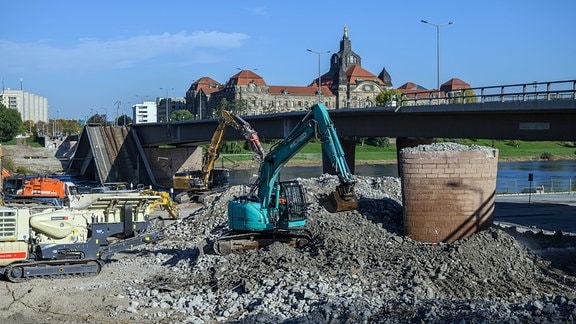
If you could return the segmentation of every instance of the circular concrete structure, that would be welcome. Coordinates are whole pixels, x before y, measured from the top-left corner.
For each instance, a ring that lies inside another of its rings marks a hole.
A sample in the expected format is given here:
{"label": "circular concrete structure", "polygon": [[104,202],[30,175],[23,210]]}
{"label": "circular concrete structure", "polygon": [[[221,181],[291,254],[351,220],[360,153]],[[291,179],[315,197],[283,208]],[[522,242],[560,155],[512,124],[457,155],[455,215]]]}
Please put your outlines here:
{"label": "circular concrete structure", "polygon": [[409,148],[405,148],[400,151],[399,167],[401,171],[405,231],[408,236],[417,241],[434,243],[443,242],[452,242],[465,238],[478,231],[491,226],[495,199],[498,151],[492,148],[477,146],[468,146],[452,143],[437,143]]}

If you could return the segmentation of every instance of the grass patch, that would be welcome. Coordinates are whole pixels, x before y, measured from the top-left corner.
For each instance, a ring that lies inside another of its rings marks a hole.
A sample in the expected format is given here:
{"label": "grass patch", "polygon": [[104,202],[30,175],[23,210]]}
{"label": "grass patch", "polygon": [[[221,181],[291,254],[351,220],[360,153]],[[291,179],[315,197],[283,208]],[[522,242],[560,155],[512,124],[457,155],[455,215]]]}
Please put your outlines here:
{"label": "grass patch", "polygon": [[[496,148],[499,152],[499,158],[503,160],[525,160],[568,159],[576,159],[576,148],[573,142],[557,141],[520,141],[514,140],[462,139],[452,140],[446,139],[441,139],[438,141],[451,142],[456,142],[465,145],[476,145]],[[396,161],[397,157],[396,146],[392,145],[385,147],[378,147],[364,144],[366,145],[356,145],[355,161]],[[311,156],[315,155],[321,158],[322,147],[320,142],[310,142],[302,148],[292,160],[309,160]],[[252,160],[251,152],[247,151],[242,154],[226,154],[226,157],[235,161],[243,161]],[[271,143],[263,143],[266,152],[270,152]]]}
{"label": "grass patch", "polygon": [[542,159],[543,155],[551,159],[562,158],[576,158],[576,149],[572,142],[558,141],[528,141],[506,140],[471,140],[462,140],[461,143],[465,145],[470,145],[475,144],[489,147],[493,147],[499,150],[499,157],[502,159],[524,159],[528,160],[537,159]]}

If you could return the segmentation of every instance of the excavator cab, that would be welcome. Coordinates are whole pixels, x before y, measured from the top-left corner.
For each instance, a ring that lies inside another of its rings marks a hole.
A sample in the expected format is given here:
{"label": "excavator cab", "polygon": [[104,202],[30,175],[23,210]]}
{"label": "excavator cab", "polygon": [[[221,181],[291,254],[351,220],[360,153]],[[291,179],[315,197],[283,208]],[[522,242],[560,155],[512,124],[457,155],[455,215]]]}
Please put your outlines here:
{"label": "excavator cab", "polygon": [[277,200],[277,205],[279,216],[279,228],[287,229],[304,225],[299,223],[305,222],[308,214],[307,210],[308,204],[307,204],[304,190],[301,184],[296,181],[284,181],[279,183],[280,189],[280,194]]}

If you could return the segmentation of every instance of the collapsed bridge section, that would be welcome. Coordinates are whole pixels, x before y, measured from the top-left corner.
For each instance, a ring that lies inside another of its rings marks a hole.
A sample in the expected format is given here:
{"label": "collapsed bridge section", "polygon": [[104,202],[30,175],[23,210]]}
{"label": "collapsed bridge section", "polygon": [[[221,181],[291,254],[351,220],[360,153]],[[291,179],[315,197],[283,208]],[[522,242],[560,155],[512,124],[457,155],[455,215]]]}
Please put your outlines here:
{"label": "collapsed bridge section", "polygon": [[67,173],[80,176],[97,182],[101,184],[113,182],[124,182],[136,185],[155,185],[156,181],[148,163],[145,154],[135,133],[126,127],[100,126],[87,125],[83,130],[78,142],[76,150],[67,168]]}

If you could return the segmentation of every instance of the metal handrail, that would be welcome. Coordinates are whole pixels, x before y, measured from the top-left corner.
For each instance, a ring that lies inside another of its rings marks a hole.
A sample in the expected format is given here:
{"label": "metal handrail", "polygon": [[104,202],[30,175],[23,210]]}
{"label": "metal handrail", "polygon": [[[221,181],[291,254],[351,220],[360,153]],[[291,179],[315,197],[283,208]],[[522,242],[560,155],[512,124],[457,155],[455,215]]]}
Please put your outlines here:
{"label": "metal handrail", "polygon": [[[449,92],[445,92],[437,90],[426,90],[403,94],[398,105],[436,105],[495,102],[529,101],[572,100],[576,100],[576,80],[564,80],[562,81],[557,81],[537,82],[501,85],[464,88],[460,88]],[[546,90],[538,91],[538,87],[544,85]],[[534,90],[530,89],[532,86]]]}

